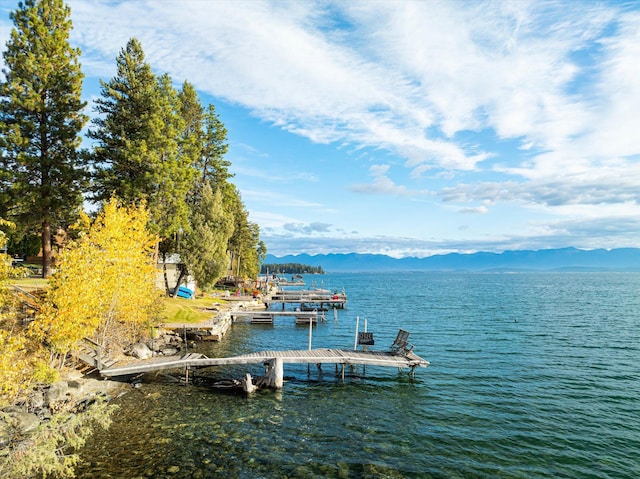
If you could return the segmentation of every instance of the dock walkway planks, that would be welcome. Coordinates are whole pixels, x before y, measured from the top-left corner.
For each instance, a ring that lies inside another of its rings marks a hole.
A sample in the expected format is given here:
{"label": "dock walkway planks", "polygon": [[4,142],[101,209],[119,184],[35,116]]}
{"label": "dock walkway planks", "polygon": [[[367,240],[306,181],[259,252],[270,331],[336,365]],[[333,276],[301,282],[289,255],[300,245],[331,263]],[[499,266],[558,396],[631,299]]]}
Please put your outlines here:
{"label": "dock walkway planks", "polygon": [[296,324],[309,324],[309,321],[318,322],[318,318],[324,320],[324,314],[318,314],[318,311],[279,311],[262,310],[258,311],[233,311],[231,315],[232,320],[235,321],[241,318],[248,319],[249,322],[253,324],[273,324],[275,317],[294,317]]}
{"label": "dock walkway planks", "polygon": [[430,363],[411,352],[405,355],[399,355],[391,352],[375,351],[361,351],[319,348],[310,350],[264,351],[223,358],[209,358],[203,355],[195,353],[189,353],[182,356],[175,356],[157,357],[145,360],[136,360],[125,363],[117,363],[107,369],[103,369],[99,372],[106,377],[112,377],[130,375],[159,370],[192,367],[201,367],[246,364],[261,364],[279,358],[285,364],[323,364],[327,363],[340,364],[381,366],[402,368],[407,367],[414,369],[418,367],[427,367]]}

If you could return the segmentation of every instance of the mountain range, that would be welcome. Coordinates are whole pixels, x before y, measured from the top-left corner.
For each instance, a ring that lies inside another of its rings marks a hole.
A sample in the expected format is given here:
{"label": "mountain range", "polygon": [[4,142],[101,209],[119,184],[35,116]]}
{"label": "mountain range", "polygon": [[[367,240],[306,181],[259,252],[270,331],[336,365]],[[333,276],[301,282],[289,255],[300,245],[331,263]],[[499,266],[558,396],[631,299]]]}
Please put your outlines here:
{"label": "mountain range", "polygon": [[414,257],[394,258],[386,255],[349,253],[343,254],[321,254],[315,255],[301,254],[278,257],[270,254],[266,256],[265,263],[272,264],[297,263],[314,266],[321,266],[325,272],[370,272],[393,271],[549,271],[553,270],[568,271],[640,271],[640,248],[629,248],[584,250],[569,247],[560,249],[503,251],[502,253],[480,252],[470,254],[452,253],[421,258]]}

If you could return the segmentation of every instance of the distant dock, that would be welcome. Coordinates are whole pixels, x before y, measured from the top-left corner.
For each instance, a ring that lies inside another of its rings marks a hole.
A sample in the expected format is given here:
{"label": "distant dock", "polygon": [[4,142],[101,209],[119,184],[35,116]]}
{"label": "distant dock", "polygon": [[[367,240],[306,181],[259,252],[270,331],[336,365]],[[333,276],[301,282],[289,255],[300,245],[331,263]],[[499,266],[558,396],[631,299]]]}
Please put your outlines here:
{"label": "distant dock", "polygon": [[344,309],[347,302],[347,295],[343,292],[331,292],[327,290],[281,290],[272,294],[263,300],[267,308],[274,304],[281,304],[283,309],[285,309],[285,305],[290,304],[294,305],[297,304],[302,308],[323,310],[325,306],[329,308]]}
{"label": "distant dock", "polygon": [[246,319],[253,324],[273,324],[276,317],[290,317],[294,318],[296,324],[307,324],[311,321],[316,324],[319,318],[324,320],[324,316],[315,311],[276,311],[263,310],[259,311],[234,311],[230,314],[234,322],[239,319]]}

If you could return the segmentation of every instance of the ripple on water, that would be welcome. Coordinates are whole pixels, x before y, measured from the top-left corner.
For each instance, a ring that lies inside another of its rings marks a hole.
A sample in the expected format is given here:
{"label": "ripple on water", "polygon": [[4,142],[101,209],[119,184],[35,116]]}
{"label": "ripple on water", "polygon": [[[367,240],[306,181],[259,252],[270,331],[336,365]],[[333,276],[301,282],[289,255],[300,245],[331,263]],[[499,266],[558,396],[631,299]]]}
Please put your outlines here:
{"label": "ripple on water", "polygon": [[[218,392],[210,388],[148,382],[118,400],[122,408],[110,430],[96,434],[81,454],[85,462],[77,469],[79,478],[191,477],[314,477],[357,478],[372,477],[497,478],[640,478],[637,453],[640,448],[640,377],[637,366],[640,360],[640,274],[593,273],[481,274],[447,273],[324,275],[324,286],[345,288],[349,297],[348,309],[314,329],[314,346],[352,348],[356,315],[374,332],[377,349],[392,343],[399,326],[409,330],[417,352],[432,363],[428,369],[419,370],[414,381],[392,369],[347,370],[347,381],[343,385],[330,366],[307,375],[307,367],[286,367],[287,382],[282,392],[260,392],[249,397]],[[306,348],[309,330],[282,322],[269,329],[236,324],[223,343],[206,345],[211,356],[256,350]],[[246,369],[199,371],[200,378],[240,377]],[[261,374],[261,367],[250,371],[253,375]]]}

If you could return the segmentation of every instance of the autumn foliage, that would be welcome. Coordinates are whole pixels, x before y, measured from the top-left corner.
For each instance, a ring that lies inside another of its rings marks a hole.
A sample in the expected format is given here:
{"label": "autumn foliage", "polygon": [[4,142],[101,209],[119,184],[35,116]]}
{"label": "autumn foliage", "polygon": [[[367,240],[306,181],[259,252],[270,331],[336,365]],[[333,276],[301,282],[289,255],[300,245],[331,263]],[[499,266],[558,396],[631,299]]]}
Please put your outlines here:
{"label": "autumn foliage", "polygon": [[135,340],[153,325],[160,306],[160,290],[155,286],[156,272],[154,254],[158,239],[147,230],[148,213],[144,206],[121,206],[115,199],[111,199],[92,223],[84,214],[76,227],[79,237],[70,243],[57,259],[55,272],[51,279],[44,306],[31,328],[32,333],[46,341],[55,352],[63,357],[83,338],[90,338],[108,349],[117,349]]}

